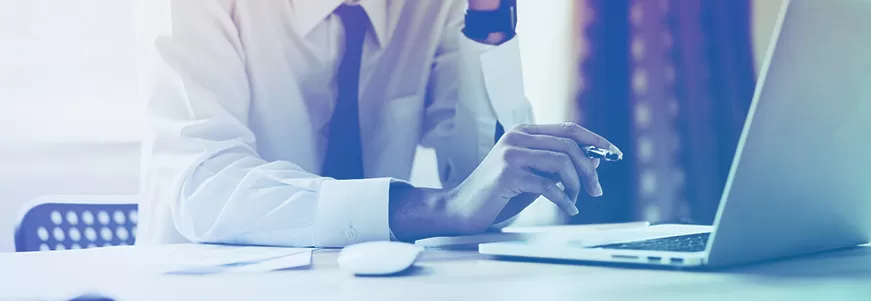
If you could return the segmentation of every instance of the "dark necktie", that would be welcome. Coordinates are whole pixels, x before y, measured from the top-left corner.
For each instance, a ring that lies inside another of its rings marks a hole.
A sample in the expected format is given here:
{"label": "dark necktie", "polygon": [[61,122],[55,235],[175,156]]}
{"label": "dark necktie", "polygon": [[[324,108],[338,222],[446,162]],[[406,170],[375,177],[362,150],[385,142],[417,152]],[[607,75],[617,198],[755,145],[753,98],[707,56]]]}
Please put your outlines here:
{"label": "dark necktie", "polygon": [[343,4],[334,12],[342,21],[345,31],[345,48],[339,68],[337,80],[337,96],[336,105],[330,123],[328,142],[322,175],[338,179],[360,179],[364,178],[363,171],[362,146],[360,131],[358,100],[359,90],[359,79],[364,39],[366,32],[370,25],[370,20],[361,6]]}

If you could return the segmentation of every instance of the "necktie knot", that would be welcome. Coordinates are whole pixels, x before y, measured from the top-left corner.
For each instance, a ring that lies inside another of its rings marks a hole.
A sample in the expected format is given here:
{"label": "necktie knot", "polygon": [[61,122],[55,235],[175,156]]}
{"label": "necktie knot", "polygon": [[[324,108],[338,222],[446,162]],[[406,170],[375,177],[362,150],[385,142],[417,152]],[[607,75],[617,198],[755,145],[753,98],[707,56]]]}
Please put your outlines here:
{"label": "necktie knot", "polygon": [[343,24],[347,36],[361,35],[367,30],[371,23],[363,7],[359,5],[353,5],[343,4],[333,12],[339,17]]}

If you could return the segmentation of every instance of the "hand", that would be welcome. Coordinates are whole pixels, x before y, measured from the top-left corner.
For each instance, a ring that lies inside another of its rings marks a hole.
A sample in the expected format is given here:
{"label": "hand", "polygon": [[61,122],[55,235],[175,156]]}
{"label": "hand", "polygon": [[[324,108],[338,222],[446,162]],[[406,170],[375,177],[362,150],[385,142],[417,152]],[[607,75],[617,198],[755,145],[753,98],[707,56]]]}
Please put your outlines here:
{"label": "hand", "polygon": [[[579,212],[575,205],[581,190],[585,190],[589,195],[597,197],[603,194],[596,170],[600,160],[587,158],[581,147],[591,145],[621,153],[619,149],[607,140],[574,123],[541,125],[520,125],[505,134],[473,173],[459,186],[457,195],[449,210],[457,215],[458,223],[464,225],[464,232],[481,232],[491,225],[513,217],[542,195],[555,204],[569,215],[575,215]],[[557,186],[558,182],[565,186],[564,191]]]}
{"label": "hand", "polygon": [[[581,190],[593,196],[603,195],[596,170],[600,161],[586,157],[581,147],[591,145],[621,153],[619,149],[605,139],[574,123],[517,126],[503,136],[473,173],[458,186],[447,190],[424,190],[413,188],[391,190],[391,227],[398,238],[409,237],[415,238],[442,235],[458,235],[482,232],[491,225],[513,217],[542,195],[569,214],[574,215],[578,213],[575,203]],[[408,198],[419,200],[416,205],[401,201]],[[565,190],[559,189],[558,182],[564,186]]]}

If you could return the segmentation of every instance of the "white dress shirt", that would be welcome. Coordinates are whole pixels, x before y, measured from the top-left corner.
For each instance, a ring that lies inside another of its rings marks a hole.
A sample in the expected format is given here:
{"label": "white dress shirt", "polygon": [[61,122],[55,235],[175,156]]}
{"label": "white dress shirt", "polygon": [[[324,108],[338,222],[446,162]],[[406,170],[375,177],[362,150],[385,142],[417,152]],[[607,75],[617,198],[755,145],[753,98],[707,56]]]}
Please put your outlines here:
{"label": "white dress shirt", "polygon": [[206,242],[240,244],[334,247],[365,241],[390,239],[388,220],[388,194],[391,181],[408,179],[417,145],[435,148],[444,185],[455,185],[470,174],[493,146],[497,120],[507,129],[515,124],[531,122],[530,106],[523,93],[517,37],[496,47],[469,40],[461,33],[467,0],[435,1],[365,0],[360,2],[374,26],[366,35],[360,80],[360,121],[365,179],[341,181],[320,176],[327,142],[326,132],[336,99],[336,75],[343,50],[343,25],[333,13],[343,0],[165,0],[163,8],[158,1],[146,0],[147,24],[140,33],[145,45],[141,56],[149,116],[149,132],[143,144],[141,223],[138,243]]}

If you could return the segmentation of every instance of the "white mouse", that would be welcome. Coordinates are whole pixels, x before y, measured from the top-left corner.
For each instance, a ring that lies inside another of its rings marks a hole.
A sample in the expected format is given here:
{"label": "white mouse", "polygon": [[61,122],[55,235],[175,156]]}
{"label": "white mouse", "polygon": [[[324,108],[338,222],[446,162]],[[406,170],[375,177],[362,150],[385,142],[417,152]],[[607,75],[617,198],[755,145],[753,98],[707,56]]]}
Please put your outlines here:
{"label": "white mouse", "polygon": [[406,243],[383,241],[368,242],[351,245],[342,249],[337,260],[340,268],[353,274],[358,275],[387,275],[401,272],[412,266],[423,249],[422,247]]}

